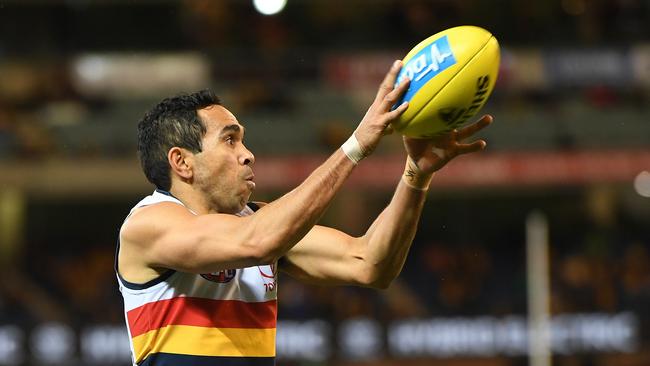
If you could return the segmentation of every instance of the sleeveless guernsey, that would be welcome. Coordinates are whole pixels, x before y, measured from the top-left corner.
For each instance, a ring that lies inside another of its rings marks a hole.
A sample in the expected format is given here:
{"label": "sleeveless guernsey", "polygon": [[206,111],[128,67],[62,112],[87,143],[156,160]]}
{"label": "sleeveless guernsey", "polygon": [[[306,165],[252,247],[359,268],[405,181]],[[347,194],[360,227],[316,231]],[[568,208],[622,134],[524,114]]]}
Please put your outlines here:
{"label": "sleeveless guernsey", "polygon": [[[144,284],[135,284],[122,279],[115,258],[119,288],[124,300],[126,322],[132,351],[133,365],[154,366],[168,365],[199,366],[231,366],[274,366],[277,304],[276,297],[276,273],[274,264],[227,270],[201,275],[169,270],[157,278]],[[180,201],[167,192],[156,190],[153,194],[145,198],[134,207],[129,215],[137,208],[162,202],[172,202],[182,205]],[[257,207],[250,203],[237,216],[251,215]]]}

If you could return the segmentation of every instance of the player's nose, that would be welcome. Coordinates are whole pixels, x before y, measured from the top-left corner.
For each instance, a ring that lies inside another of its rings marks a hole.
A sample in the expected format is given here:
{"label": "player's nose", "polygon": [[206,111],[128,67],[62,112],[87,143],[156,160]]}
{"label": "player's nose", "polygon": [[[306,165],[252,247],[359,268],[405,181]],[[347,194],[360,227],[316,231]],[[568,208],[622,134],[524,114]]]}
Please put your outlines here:
{"label": "player's nose", "polygon": [[242,164],[245,165],[253,165],[255,162],[255,158],[253,153],[245,147],[244,148],[244,152],[242,155]]}

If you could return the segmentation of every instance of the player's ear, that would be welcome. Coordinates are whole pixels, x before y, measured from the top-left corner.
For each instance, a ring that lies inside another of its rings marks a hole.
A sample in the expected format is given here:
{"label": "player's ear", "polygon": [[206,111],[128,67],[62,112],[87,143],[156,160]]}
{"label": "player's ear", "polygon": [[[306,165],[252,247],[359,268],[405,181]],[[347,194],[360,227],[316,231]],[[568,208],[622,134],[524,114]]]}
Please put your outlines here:
{"label": "player's ear", "polygon": [[194,154],[187,150],[179,147],[172,147],[168,152],[168,162],[170,166],[171,170],[184,179],[191,179],[193,176],[194,158]]}

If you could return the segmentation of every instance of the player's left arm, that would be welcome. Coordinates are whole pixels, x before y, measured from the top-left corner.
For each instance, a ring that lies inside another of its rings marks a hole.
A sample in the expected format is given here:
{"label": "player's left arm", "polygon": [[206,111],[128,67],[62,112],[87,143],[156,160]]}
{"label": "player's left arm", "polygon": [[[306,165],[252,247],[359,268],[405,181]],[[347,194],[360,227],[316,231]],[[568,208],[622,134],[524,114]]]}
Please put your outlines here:
{"label": "player's left arm", "polygon": [[386,288],[400,273],[416,232],[429,183],[434,172],[440,169],[456,156],[483,150],[487,144],[482,139],[468,144],[461,141],[492,123],[492,116],[485,116],[476,123],[429,141],[405,138],[405,146],[409,156],[404,174],[389,204],[374,221],[362,237],[354,237],[335,229],[317,225],[295,246],[280,259],[279,268],[294,277],[305,282],[319,284],[349,284],[379,288]]}
{"label": "player's left arm", "polygon": [[404,182],[400,182],[390,203],[374,221],[362,237],[353,237],[341,231],[331,228],[317,225],[280,260],[279,268],[290,275],[304,282],[330,285],[347,284],[379,288],[386,288],[401,270],[416,231],[426,192],[409,187]]}

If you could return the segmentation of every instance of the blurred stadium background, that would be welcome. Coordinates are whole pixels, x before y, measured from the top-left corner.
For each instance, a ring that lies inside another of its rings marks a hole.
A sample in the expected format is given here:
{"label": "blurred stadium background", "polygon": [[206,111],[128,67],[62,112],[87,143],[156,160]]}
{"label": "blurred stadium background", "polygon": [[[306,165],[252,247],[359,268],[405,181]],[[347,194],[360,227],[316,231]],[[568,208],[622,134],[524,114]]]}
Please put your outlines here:
{"label": "blurred stadium background", "polygon": [[[0,0],[0,365],[129,365],[121,301],[112,267],[118,227],[132,205],[151,190],[140,170],[135,155],[135,125],[145,110],[165,95],[211,87],[247,127],[247,143],[256,155],[257,200],[272,200],[296,185],[350,134],[364,113],[387,66],[424,38],[453,25],[474,24],[492,31],[502,44],[502,63],[498,85],[486,108],[497,120],[483,135],[490,140],[487,153],[455,161],[436,177],[413,248],[400,278],[387,291],[306,286],[283,276],[280,282],[279,365],[527,365],[526,219],[530,211],[542,212],[549,222],[550,298],[553,364],[571,366],[650,365],[650,5],[649,0],[403,0],[289,0],[283,12],[267,17],[256,12],[250,0]],[[386,138],[377,154],[361,164],[322,222],[359,234],[389,199],[401,171],[403,154],[399,136]]]}

